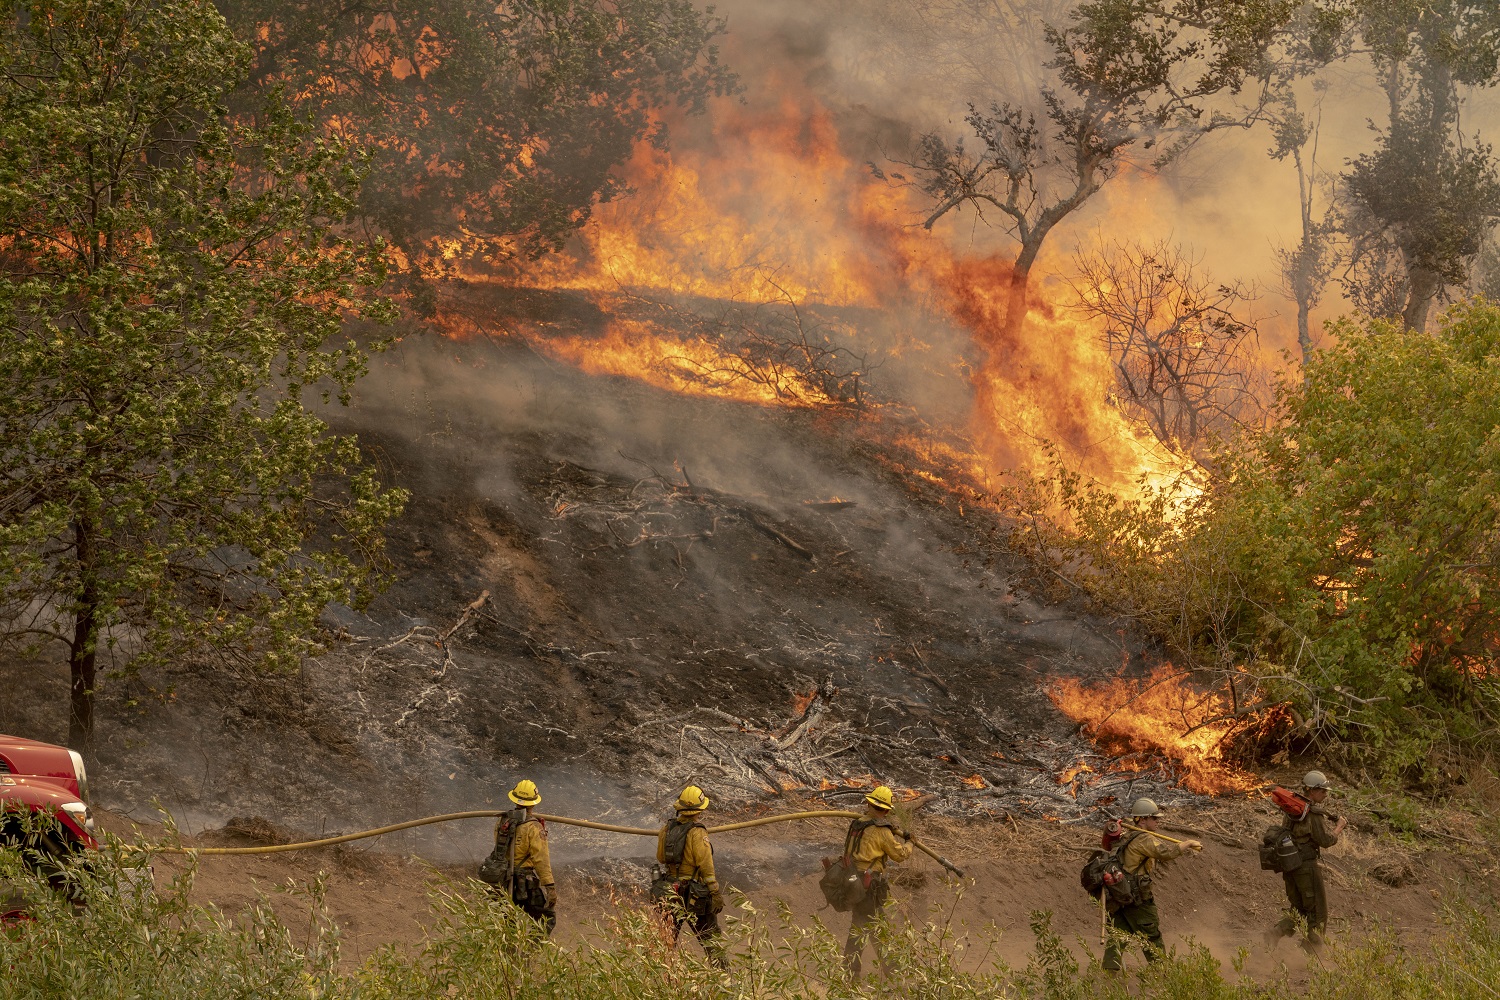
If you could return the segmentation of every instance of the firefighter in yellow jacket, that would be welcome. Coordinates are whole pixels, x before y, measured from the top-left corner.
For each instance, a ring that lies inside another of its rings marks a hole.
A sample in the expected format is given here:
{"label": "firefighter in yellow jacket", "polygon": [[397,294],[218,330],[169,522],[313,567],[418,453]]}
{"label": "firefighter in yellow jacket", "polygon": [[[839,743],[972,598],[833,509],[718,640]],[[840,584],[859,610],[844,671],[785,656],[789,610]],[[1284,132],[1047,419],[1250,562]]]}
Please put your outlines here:
{"label": "firefighter in yellow jacket", "polygon": [[706,829],[699,819],[710,801],[699,786],[690,785],[683,789],[675,804],[675,818],[663,826],[658,837],[657,859],[664,869],[653,888],[653,894],[662,904],[672,922],[675,943],[684,922],[688,922],[708,957],[721,967],[728,968],[728,956],[721,939],[718,915],[724,908],[724,899],[715,871],[713,856]]}
{"label": "firefighter in yellow jacket", "polygon": [[532,815],[532,809],[542,801],[535,782],[523,778],[508,794],[508,798],[520,808],[502,816],[496,828],[496,843],[500,844],[508,837],[511,841],[510,892],[512,900],[525,912],[542,924],[549,936],[555,928],[557,893],[551,864],[545,823]]}
{"label": "firefighter in yellow jacket", "polygon": [[[844,853],[850,857],[858,871],[866,873],[866,893],[852,908],[851,927],[844,951],[846,967],[851,975],[857,977],[861,974],[863,949],[874,933],[870,925],[880,914],[889,897],[889,883],[885,875],[886,863],[902,863],[912,855],[911,834],[899,828],[890,815],[894,802],[891,788],[881,785],[865,796],[865,817],[851,822],[846,838]],[[885,955],[879,940],[875,937],[874,942],[880,972],[885,973]]]}
{"label": "firefighter in yellow jacket", "polygon": [[1153,963],[1165,950],[1152,883],[1157,863],[1174,859],[1190,851],[1202,851],[1202,845],[1194,839],[1174,843],[1152,835],[1159,822],[1160,808],[1150,798],[1140,798],[1133,803],[1130,814],[1131,824],[1141,831],[1126,833],[1120,848],[1121,864],[1126,873],[1135,876],[1137,888],[1136,897],[1128,904],[1110,903],[1110,922],[1112,930],[1102,966],[1108,971],[1122,970],[1123,936],[1138,935],[1145,939],[1145,958]]}

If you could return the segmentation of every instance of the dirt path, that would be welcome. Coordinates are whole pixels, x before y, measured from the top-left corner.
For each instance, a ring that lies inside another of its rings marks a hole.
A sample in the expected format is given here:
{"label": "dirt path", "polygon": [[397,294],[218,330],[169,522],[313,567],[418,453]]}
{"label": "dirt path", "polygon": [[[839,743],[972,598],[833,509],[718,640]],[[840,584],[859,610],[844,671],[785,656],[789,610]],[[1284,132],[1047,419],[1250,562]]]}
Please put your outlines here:
{"label": "dirt path", "polygon": [[[962,891],[921,854],[894,875],[896,911],[909,920],[946,922],[975,935],[999,932],[998,958],[1023,965],[1034,940],[1028,925],[1032,911],[1052,911],[1054,928],[1078,950],[1098,939],[1098,911],[1077,885],[1077,873],[1098,830],[1036,821],[1001,823],[932,819],[917,822],[921,835],[967,870]],[[433,920],[427,894],[472,873],[473,865],[434,865],[412,856],[383,853],[376,847],[200,859],[194,894],[198,900],[235,913],[265,896],[294,929],[308,922],[307,902],[279,890],[323,877],[328,912],[341,929],[346,962],[356,966],[383,946],[417,947]],[[1242,835],[1265,824],[1250,802],[1175,815],[1173,823],[1210,830],[1203,853],[1167,865],[1156,886],[1168,944],[1194,938],[1228,966],[1240,948],[1250,949],[1245,971],[1258,979],[1306,968],[1305,956],[1287,941],[1271,956],[1260,947],[1261,935],[1278,917],[1283,901],[1279,877],[1259,870],[1253,840]],[[1332,937],[1345,938],[1381,927],[1396,931],[1408,944],[1420,946],[1435,928],[1440,902],[1482,879],[1492,862],[1487,854],[1436,849],[1421,851],[1353,829],[1327,857]],[[842,833],[841,821],[819,821],[719,835],[714,846],[722,878],[765,914],[780,899],[805,923],[816,916],[842,935],[848,919],[827,909],[817,887],[818,857],[833,850]],[[617,905],[638,899],[649,872],[649,840],[620,840],[615,851],[562,861],[557,867],[561,897],[558,939],[567,943],[586,938]],[[571,828],[552,828],[555,855],[573,857],[587,841]],[[160,830],[109,814],[101,823],[112,833],[158,835]],[[248,845],[253,838],[214,832],[191,842]],[[155,866],[159,883],[185,866],[165,858]]]}

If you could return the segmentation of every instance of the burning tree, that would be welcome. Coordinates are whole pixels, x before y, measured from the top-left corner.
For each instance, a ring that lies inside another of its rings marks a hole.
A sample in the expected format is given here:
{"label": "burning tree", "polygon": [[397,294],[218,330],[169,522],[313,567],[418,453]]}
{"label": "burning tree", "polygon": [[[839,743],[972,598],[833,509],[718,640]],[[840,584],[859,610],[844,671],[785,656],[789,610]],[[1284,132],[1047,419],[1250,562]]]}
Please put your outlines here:
{"label": "burning tree", "polygon": [[1113,363],[1119,395],[1125,405],[1145,418],[1158,439],[1172,448],[1198,453],[1206,438],[1228,438],[1256,404],[1252,375],[1256,365],[1256,326],[1236,315],[1253,294],[1241,283],[1215,284],[1201,271],[1201,262],[1188,256],[1180,246],[1118,242],[1075,257],[1078,276],[1072,283],[1080,311],[1103,324],[1103,340]]}
{"label": "burning tree", "polygon": [[208,646],[272,665],[293,665],[314,643],[320,614],[332,601],[357,602],[376,580],[383,524],[401,508],[401,493],[383,490],[351,437],[334,436],[302,400],[310,391],[344,400],[366,364],[362,351],[344,337],[346,316],[385,319],[390,308],[370,294],[385,278],[381,246],[342,238],[329,229],[352,210],[360,171],[342,144],[314,139],[284,106],[267,104],[253,127],[225,122],[225,91],[244,71],[246,52],[204,0],[41,0],[0,6],[0,324],[7,362],[0,374],[0,625],[12,645],[54,640],[67,647],[71,673],[70,741],[89,746],[100,654],[122,642],[139,663]]}
{"label": "burning tree", "polygon": [[[950,212],[968,205],[988,222],[991,213],[1019,247],[1011,271],[1001,338],[1006,344],[1017,341],[1028,314],[1031,272],[1050,233],[1101,189],[1129,161],[1132,149],[1154,150],[1150,162],[1157,167],[1171,161],[1208,133],[1227,127],[1243,127],[1256,119],[1270,89],[1272,66],[1266,56],[1298,4],[1290,2],[1208,6],[1194,0],[1166,4],[1137,0],[1102,0],[1078,5],[1064,25],[1046,29],[1057,85],[1043,88],[1040,110],[1010,101],[993,101],[986,111],[972,104],[966,120],[981,148],[971,153],[963,139],[953,143],[933,133],[923,138],[916,168],[922,187],[935,204],[925,223],[929,229]],[[1252,81],[1261,85],[1250,107],[1230,112],[1208,106],[1220,94],[1238,94]]]}
{"label": "burning tree", "polygon": [[1029,551],[1121,613],[1132,617],[1170,643],[1188,667],[1206,667],[1231,681],[1242,674],[1270,699],[1289,705],[1301,734],[1357,741],[1391,769],[1423,766],[1438,741],[1490,745],[1500,712],[1500,512],[1494,500],[1500,478],[1499,310],[1476,305],[1456,308],[1431,336],[1381,321],[1335,328],[1335,343],[1278,386],[1277,421],[1222,455],[1215,478],[1190,490],[1146,488],[1134,499],[1064,476],[1040,500],[1067,516],[1049,521],[1035,502]]}
{"label": "burning tree", "polygon": [[254,49],[250,72],[234,96],[234,109],[252,114],[268,92],[286,92],[331,135],[366,147],[373,167],[358,196],[358,215],[387,235],[415,265],[438,272],[470,258],[494,260],[535,257],[555,249],[588,219],[592,206],[626,190],[615,170],[641,142],[666,143],[665,111],[700,112],[709,97],[731,92],[734,79],[719,62],[713,42],[725,23],[686,0],[529,0],[515,4],[428,0],[377,6],[285,0],[226,0],[221,5],[231,25]]}

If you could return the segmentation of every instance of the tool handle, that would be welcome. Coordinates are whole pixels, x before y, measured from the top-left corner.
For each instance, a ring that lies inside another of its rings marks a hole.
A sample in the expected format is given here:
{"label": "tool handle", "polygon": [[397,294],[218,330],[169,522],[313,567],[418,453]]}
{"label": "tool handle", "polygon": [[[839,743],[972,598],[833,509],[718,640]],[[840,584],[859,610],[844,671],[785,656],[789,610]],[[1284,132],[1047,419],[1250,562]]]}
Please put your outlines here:
{"label": "tool handle", "polygon": [[[1147,833],[1159,839],[1169,842],[1181,845],[1187,843],[1187,841],[1154,831],[1150,831],[1132,824],[1122,822],[1122,828],[1142,833]],[[1201,851],[1201,843],[1196,849]]]}
{"label": "tool handle", "polygon": [[1107,909],[1108,887],[1101,887],[1100,892],[1101,930],[1101,948],[1107,949],[1108,945],[1108,920]]}

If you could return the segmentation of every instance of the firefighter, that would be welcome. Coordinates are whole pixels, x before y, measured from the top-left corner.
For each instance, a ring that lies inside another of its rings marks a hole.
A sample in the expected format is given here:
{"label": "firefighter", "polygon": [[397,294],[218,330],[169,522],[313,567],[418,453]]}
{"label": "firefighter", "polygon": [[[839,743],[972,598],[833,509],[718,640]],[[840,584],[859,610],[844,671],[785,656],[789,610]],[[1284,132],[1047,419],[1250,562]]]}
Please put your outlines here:
{"label": "firefighter", "polygon": [[1347,823],[1347,817],[1336,817],[1325,809],[1323,804],[1330,792],[1329,781],[1321,771],[1307,772],[1302,781],[1302,794],[1310,804],[1302,820],[1289,822],[1291,835],[1298,848],[1301,864],[1294,870],[1283,874],[1289,909],[1267,935],[1266,946],[1272,950],[1282,938],[1295,935],[1299,918],[1306,926],[1305,950],[1315,953],[1322,946],[1327,920],[1327,899],[1319,862],[1322,848],[1335,846]]}
{"label": "firefighter", "polygon": [[886,863],[902,863],[912,855],[911,834],[897,826],[890,814],[894,804],[891,788],[881,785],[865,796],[865,817],[851,821],[843,850],[852,860],[857,870],[866,873],[866,893],[852,908],[851,925],[844,952],[846,967],[851,977],[861,976],[862,955],[867,940],[875,945],[878,968],[882,975],[886,973],[884,949],[871,924],[877,919],[889,897],[889,883],[885,874]]}
{"label": "firefighter", "polygon": [[653,893],[667,900],[666,912],[673,925],[674,944],[685,921],[691,923],[693,932],[711,961],[723,968],[728,968],[728,954],[722,942],[718,915],[724,908],[724,899],[716,876],[711,845],[705,827],[698,819],[709,804],[709,799],[699,786],[687,785],[675,802],[675,818],[663,826],[658,837],[657,861],[664,867],[663,881],[671,887],[670,893]]}
{"label": "firefighter", "polygon": [[535,782],[522,778],[508,794],[508,798],[520,808],[503,816],[497,825],[496,834],[497,845],[506,837],[512,838],[511,860],[511,898],[520,908],[544,927],[549,937],[556,926],[557,891],[552,870],[545,822],[532,815],[532,809],[542,801]]}
{"label": "firefighter", "polygon": [[[1112,900],[1109,904],[1110,923],[1113,929],[1102,965],[1108,971],[1122,970],[1123,935],[1139,935],[1145,938],[1145,955],[1148,962],[1154,962],[1165,951],[1152,884],[1156,862],[1172,860],[1189,851],[1202,851],[1202,844],[1195,840],[1185,840],[1179,843],[1166,842],[1152,834],[1159,824],[1160,808],[1150,798],[1140,798],[1133,803],[1130,813],[1131,825],[1139,827],[1140,831],[1123,831],[1119,849],[1122,866],[1127,874],[1135,876],[1137,889],[1131,904],[1121,904]],[[1111,831],[1107,830],[1105,836],[1106,845],[1112,846]]]}

